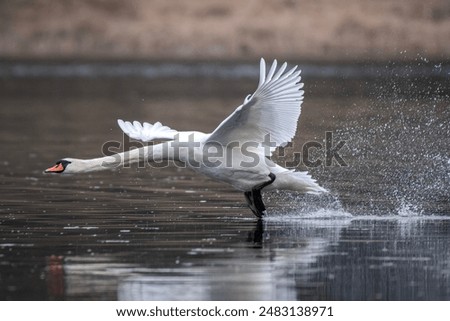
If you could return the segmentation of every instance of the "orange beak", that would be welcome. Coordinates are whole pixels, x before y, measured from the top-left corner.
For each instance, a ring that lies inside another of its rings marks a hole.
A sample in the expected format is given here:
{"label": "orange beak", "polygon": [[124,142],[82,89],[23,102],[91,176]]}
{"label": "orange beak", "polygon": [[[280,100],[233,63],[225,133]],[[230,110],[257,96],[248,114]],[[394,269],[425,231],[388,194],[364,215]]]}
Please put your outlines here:
{"label": "orange beak", "polygon": [[54,166],[49,168],[44,171],[46,173],[59,173],[64,171],[64,166],[60,163],[55,165]]}

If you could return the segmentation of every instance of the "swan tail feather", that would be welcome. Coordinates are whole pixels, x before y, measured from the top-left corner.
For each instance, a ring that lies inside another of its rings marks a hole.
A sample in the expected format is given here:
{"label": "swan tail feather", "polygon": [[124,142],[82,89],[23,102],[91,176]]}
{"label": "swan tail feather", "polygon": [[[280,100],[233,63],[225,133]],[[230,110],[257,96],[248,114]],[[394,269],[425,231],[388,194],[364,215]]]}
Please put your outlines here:
{"label": "swan tail feather", "polygon": [[329,191],[319,185],[308,173],[304,171],[299,172],[289,171],[277,174],[277,179],[275,183],[277,189],[282,189],[296,191],[311,194],[317,194],[328,193]]}

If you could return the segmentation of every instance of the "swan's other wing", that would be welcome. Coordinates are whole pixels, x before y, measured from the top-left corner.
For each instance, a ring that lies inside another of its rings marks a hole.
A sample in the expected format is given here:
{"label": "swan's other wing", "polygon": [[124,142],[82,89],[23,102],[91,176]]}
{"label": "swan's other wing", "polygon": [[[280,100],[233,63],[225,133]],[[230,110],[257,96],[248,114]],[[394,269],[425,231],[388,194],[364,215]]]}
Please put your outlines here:
{"label": "swan's other wing", "polygon": [[144,142],[157,141],[173,140],[178,131],[172,129],[167,126],[162,125],[159,121],[152,125],[152,124],[145,122],[142,124],[137,121],[131,122],[118,119],[117,121],[119,126],[125,134],[134,139],[140,140]]}
{"label": "swan's other wing", "polygon": [[297,70],[297,66],[285,72],[287,64],[285,63],[276,71],[277,63],[275,59],[267,75],[265,61],[261,57],[260,66],[260,80],[257,88],[253,95],[249,95],[239,107],[215,129],[207,141],[218,142],[224,146],[232,142],[238,142],[242,144],[246,142],[251,142],[260,144],[265,141],[266,134],[270,134],[270,141],[274,143],[268,150],[267,157],[278,146],[282,145],[291,141],[296,132],[297,124],[300,114],[304,91],[302,90],[303,86],[300,75],[301,71]]}

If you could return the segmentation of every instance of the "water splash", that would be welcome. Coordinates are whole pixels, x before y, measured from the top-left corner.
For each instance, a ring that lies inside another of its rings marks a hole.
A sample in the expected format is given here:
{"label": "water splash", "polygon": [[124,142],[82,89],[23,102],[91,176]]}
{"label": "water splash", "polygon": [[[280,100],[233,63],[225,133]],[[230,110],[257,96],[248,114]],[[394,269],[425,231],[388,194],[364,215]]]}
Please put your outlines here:
{"label": "water splash", "polygon": [[276,191],[267,194],[266,198],[269,204],[274,205],[271,211],[269,219],[282,219],[286,220],[303,219],[346,219],[351,218],[354,216],[344,209],[339,198],[331,194],[318,195],[306,195],[298,194],[287,191]]}
{"label": "water splash", "polygon": [[[448,200],[450,196],[450,165],[449,161],[450,149],[447,138],[450,134],[450,90],[431,77],[400,77],[393,72],[390,78],[384,79],[371,88],[367,98],[354,106],[348,113],[348,117],[337,124],[335,139],[347,141],[348,154],[346,158],[349,164],[348,168],[335,169],[322,169],[321,176],[328,174],[328,179],[332,185],[330,189],[342,195],[343,208],[351,208],[353,212],[375,215],[411,215],[448,214],[450,210]],[[431,64],[427,60],[419,59],[420,65]]]}
{"label": "water splash", "polygon": [[415,217],[422,216],[423,212],[417,205],[414,205],[406,201],[402,201],[399,208],[398,207],[397,215],[401,216],[402,217]]}

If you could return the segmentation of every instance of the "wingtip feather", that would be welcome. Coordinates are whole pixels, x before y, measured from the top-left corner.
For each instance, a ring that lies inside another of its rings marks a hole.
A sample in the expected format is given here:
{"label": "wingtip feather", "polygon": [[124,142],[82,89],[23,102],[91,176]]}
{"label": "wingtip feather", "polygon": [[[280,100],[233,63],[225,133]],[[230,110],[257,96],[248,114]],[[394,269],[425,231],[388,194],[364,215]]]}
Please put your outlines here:
{"label": "wingtip feather", "polygon": [[277,65],[277,61],[275,58],[274,60],[269,71],[267,76],[266,77],[266,82],[267,82],[271,81],[276,69]]}
{"label": "wingtip feather", "polygon": [[264,85],[266,73],[266,64],[264,58],[261,58],[260,63],[260,77],[258,87],[260,87],[263,83]]}

